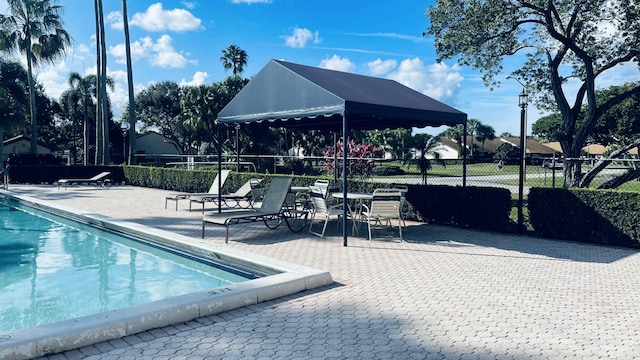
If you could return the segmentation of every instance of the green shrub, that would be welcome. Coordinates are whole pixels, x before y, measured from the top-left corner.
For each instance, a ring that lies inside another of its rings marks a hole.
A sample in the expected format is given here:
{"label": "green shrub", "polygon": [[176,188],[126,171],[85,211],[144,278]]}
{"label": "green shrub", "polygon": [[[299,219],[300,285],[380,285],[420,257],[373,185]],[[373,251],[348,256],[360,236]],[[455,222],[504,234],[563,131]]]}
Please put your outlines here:
{"label": "green shrub", "polygon": [[528,205],[530,214],[530,221],[536,234],[540,236],[572,241],[640,248],[640,194],[633,192],[628,192],[608,190],[532,188],[529,193]]}
{"label": "green shrub", "polygon": [[513,225],[510,220],[509,216],[511,208],[511,195],[508,189],[488,187],[469,187],[465,188],[440,185],[410,185],[407,195],[407,200],[424,220],[431,223],[472,227],[478,229],[507,232],[513,231]]}

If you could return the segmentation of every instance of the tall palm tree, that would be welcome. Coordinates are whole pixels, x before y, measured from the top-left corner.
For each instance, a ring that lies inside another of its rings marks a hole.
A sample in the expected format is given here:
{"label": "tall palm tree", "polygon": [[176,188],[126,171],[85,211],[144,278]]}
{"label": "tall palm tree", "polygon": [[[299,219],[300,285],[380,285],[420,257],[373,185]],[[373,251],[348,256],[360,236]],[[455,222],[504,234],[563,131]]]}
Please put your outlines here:
{"label": "tall palm tree", "polygon": [[232,68],[233,75],[238,75],[243,72],[244,68],[247,64],[248,56],[245,50],[242,50],[238,45],[232,44],[226,49],[222,50],[223,56],[220,57],[220,61],[221,61],[225,70],[231,70]]}
{"label": "tall palm tree", "polygon": [[96,164],[107,165],[110,161],[109,157],[108,102],[106,88],[106,80],[107,76],[106,71],[107,67],[106,46],[104,24],[104,17],[102,0],[95,0],[96,33],[97,71],[98,80],[97,107],[96,146]]}
{"label": "tall palm tree", "polygon": [[70,72],[68,82],[70,88],[67,96],[71,98],[70,100],[74,99],[78,102],[77,105],[82,109],[83,129],[83,145],[84,159],[83,163],[86,167],[88,164],[88,159],[90,140],[90,122],[89,111],[93,106],[93,98],[96,94],[97,84],[96,86],[97,79],[95,75],[90,75],[83,77],[78,72]]}
{"label": "tall palm tree", "polygon": [[495,139],[495,131],[492,126],[482,124],[478,124],[476,128],[475,137],[476,135],[476,140],[480,141],[482,145],[481,148],[481,154],[484,155],[484,149],[485,141],[487,140],[491,140]]}
{"label": "tall palm tree", "polygon": [[61,17],[62,7],[54,4],[54,0],[7,0],[11,15],[0,15],[0,51],[7,53],[19,52],[27,57],[27,69],[29,89],[31,125],[31,143],[30,150],[31,154],[37,154],[37,127],[35,93],[35,83],[32,70],[41,63],[52,63],[65,53],[67,47],[71,45],[72,39],[63,27],[63,22]]}
{"label": "tall palm tree", "polygon": [[122,0],[122,6],[123,20],[125,39],[126,60],[127,68],[128,96],[129,102],[128,110],[129,130],[129,155],[127,161],[128,164],[132,164],[133,156],[135,152],[135,141],[136,137],[135,124],[135,100],[133,84],[132,61],[131,57],[129,28],[128,23],[127,4],[126,0]]}

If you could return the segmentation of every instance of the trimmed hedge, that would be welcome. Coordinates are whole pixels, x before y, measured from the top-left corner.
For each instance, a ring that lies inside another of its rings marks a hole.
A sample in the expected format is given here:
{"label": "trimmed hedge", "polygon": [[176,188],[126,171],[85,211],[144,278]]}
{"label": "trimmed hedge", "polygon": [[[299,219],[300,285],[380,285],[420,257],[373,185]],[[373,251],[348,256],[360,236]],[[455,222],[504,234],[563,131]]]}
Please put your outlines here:
{"label": "trimmed hedge", "polygon": [[531,223],[534,229],[535,234],[540,236],[572,241],[639,248],[640,244],[640,193],[608,190],[533,188],[529,191],[528,204]]}
{"label": "trimmed hedge", "polygon": [[506,232],[514,232],[514,226],[509,217],[511,209],[511,195],[508,189],[488,187],[469,187],[465,188],[440,185],[410,185],[406,200],[411,203],[424,220],[430,223],[463,226],[479,229]]}

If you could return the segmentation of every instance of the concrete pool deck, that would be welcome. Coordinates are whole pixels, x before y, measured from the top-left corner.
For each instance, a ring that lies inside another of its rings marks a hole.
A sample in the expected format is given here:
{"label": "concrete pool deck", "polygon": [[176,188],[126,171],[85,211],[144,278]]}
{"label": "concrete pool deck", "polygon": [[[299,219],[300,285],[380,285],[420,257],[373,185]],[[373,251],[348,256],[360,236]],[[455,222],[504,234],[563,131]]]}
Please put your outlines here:
{"label": "concrete pool deck", "polygon": [[[608,358],[627,359],[640,355],[640,313],[636,305],[640,299],[640,254],[633,250],[467,230],[450,227],[407,222],[402,243],[383,237],[373,242],[350,236],[348,247],[342,247],[342,238],[333,226],[328,226],[326,239],[304,233],[293,234],[284,226],[272,231],[261,224],[231,227],[229,247],[330,272],[335,284],[179,324],[152,330],[46,357],[50,359],[372,359],[574,359]],[[105,191],[79,185],[62,191],[51,185],[9,187],[15,193],[199,239],[201,228],[200,211],[164,209],[166,191],[117,185]],[[207,227],[207,241],[224,244],[224,228]]]}

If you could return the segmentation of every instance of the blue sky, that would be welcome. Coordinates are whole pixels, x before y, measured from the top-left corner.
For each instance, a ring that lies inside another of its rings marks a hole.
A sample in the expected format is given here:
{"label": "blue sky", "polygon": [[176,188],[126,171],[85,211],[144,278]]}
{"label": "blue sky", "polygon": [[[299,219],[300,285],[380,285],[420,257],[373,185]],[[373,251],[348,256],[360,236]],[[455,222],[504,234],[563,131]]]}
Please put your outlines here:
{"label": "blue sky", "polygon": [[[519,110],[516,97],[523,88],[514,80],[503,80],[501,87],[491,91],[483,85],[478,72],[457,65],[451,60],[437,65],[432,39],[421,36],[428,26],[425,10],[433,1],[285,0],[230,0],[162,1],[128,0],[128,8],[132,47],[135,90],[139,91],[154,83],[166,80],[195,85],[220,81],[230,74],[224,70],[219,60],[223,49],[234,43],[248,52],[248,64],[242,76],[253,77],[270,59],[274,59],[393,79],[456,108],[493,127],[498,135],[504,132],[519,134]],[[38,80],[43,83],[49,96],[56,98],[67,88],[66,81],[71,70],[84,74],[95,73],[95,30],[93,0],[59,0],[58,4],[63,6],[65,26],[74,39],[73,49],[55,65],[42,66],[38,71]],[[121,1],[104,1],[109,74],[116,82],[116,89],[111,95],[115,115],[119,118],[126,100],[126,68],[124,62],[124,35],[122,30]],[[522,58],[516,57],[505,63],[505,75],[516,68]],[[528,127],[542,115],[530,105]],[[637,72],[621,69],[616,76],[626,79],[630,76],[639,77]],[[6,0],[0,0],[0,12],[6,13]],[[435,134],[445,129],[444,128],[420,130]]]}

